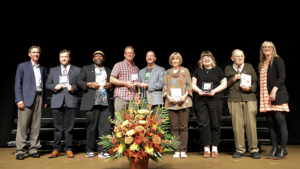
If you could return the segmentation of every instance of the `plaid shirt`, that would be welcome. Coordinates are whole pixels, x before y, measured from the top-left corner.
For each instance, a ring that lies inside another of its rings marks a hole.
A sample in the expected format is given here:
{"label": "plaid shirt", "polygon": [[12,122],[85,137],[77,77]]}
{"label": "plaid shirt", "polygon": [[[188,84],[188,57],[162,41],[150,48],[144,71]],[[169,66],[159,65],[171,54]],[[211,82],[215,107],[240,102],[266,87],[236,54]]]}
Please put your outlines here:
{"label": "plaid shirt", "polygon": [[[137,74],[139,73],[139,69],[133,62],[132,67],[124,58],[124,61],[119,62],[115,64],[112,70],[111,75],[119,80],[126,82],[130,81],[130,75],[133,74]],[[133,91],[124,86],[116,86],[114,90],[114,97],[118,97],[128,101],[134,99],[134,95],[136,91],[134,88]]]}

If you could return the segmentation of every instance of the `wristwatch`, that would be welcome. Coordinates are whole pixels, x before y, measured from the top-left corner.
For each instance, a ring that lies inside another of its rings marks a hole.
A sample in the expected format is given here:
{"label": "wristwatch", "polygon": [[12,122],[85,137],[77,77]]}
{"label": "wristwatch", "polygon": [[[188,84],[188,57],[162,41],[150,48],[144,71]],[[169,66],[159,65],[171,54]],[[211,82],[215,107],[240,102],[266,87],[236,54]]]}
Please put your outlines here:
{"label": "wristwatch", "polygon": [[91,88],[91,82],[89,82],[89,88]]}

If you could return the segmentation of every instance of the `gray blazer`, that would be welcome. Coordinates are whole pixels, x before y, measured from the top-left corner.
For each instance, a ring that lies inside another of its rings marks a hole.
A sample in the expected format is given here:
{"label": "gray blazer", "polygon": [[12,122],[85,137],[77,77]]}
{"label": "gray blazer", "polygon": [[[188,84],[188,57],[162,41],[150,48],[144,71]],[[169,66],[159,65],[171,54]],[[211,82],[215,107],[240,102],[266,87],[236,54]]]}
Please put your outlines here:
{"label": "gray blazer", "polygon": [[[155,65],[152,71],[148,80],[148,88],[146,88],[146,92],[147,100],[150,104],[151,100],[151,94],[153,98],[152,106],[153,105],[163,104],[162,95],[162,90],[164,85],[163,80],[165,72],[165,68]],[[144,78],[145,78],[146,70],[147,67],[146,67],[139,71],[139,82],[143,82]],[[143,87],[141,90],[141,99],[143,99],[144,98],[143,93],[144,95]]]}
{"label": "gray blazer", "polygon": [[73,87],[73,92],[68,91],[65,87],[57,91],[55,88],[56,85],[59,84],[59,76],[61,76],[61,65],[55,67],[50,69],[50,72],[47,79],[46,86],[47,89],[52,91],[51,108],[59,108],[63,105],[64,97],[66,102],[66,106],[70,108],[77,108],[78,98],[78,89],[76,85],[76,81],[80,73],[80,68],[70,64],[70,68],[68,72],[70,85]]}

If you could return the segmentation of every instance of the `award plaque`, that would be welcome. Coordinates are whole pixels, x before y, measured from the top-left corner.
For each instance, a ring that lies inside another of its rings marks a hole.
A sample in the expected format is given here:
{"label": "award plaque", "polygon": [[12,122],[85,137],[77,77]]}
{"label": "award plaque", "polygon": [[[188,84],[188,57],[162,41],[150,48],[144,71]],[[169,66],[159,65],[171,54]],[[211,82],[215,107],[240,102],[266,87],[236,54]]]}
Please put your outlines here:
{"label": "award plaque", "polygon": [[59,84],[63,86],[63,87],[67,87],[69,84],[69,76],[68,75],[66,76],[59,76]]}
{"label": "award plaque", "polygon": [[251,75],[242,73],[241,75],[241,79],[240,84],[243,85],[250,87],[251,87],[251,77],[252,79]]}
{"label": "award plaque", "polygon": [[100,88],[104,87],[104,86],[106,82],[106,81],[105,77],[98,75],[96,75],[96,81],[100,86]]}
{"label": "award plaque", "polygon": [[213,82],[202,82],[202,91],[205,93],[210,93],[213,87]]}
{"label": "award plaque", "polygon": [[180,101],[178,100],[182,97],[181,88],[172,88],[171,91],[171,97],[176,101]]}

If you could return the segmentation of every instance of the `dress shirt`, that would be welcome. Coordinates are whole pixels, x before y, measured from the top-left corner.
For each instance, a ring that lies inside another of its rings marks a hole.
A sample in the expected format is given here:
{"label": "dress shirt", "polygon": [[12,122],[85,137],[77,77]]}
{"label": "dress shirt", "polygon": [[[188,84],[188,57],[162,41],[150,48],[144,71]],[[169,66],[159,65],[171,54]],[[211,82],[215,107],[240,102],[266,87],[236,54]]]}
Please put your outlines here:
{"label": "dress shirt", "polygon": [[40,66],[38,63],[37,65],[31,61],[32,63],[33,68],[34,72],[36,85],[36,89],[37,91],[41,91],[41,75],[40,70]]}
{"label": "dress shirt", "polygon": [[[64,67],[66,66],[61,65],[61,73],[63,76]],[[66,72],[67,76],[70,68],[70,64],[69,64],[65,67],[67,67],[67,74]]]}
{"label": "dress shirt", "polygon": [[[238,67],[234,62],[233,64],[233,68],[237,73],[237,67]],[[244,62],[240,67],[240,71],[242,74],[242,70],[244,66]]]}

